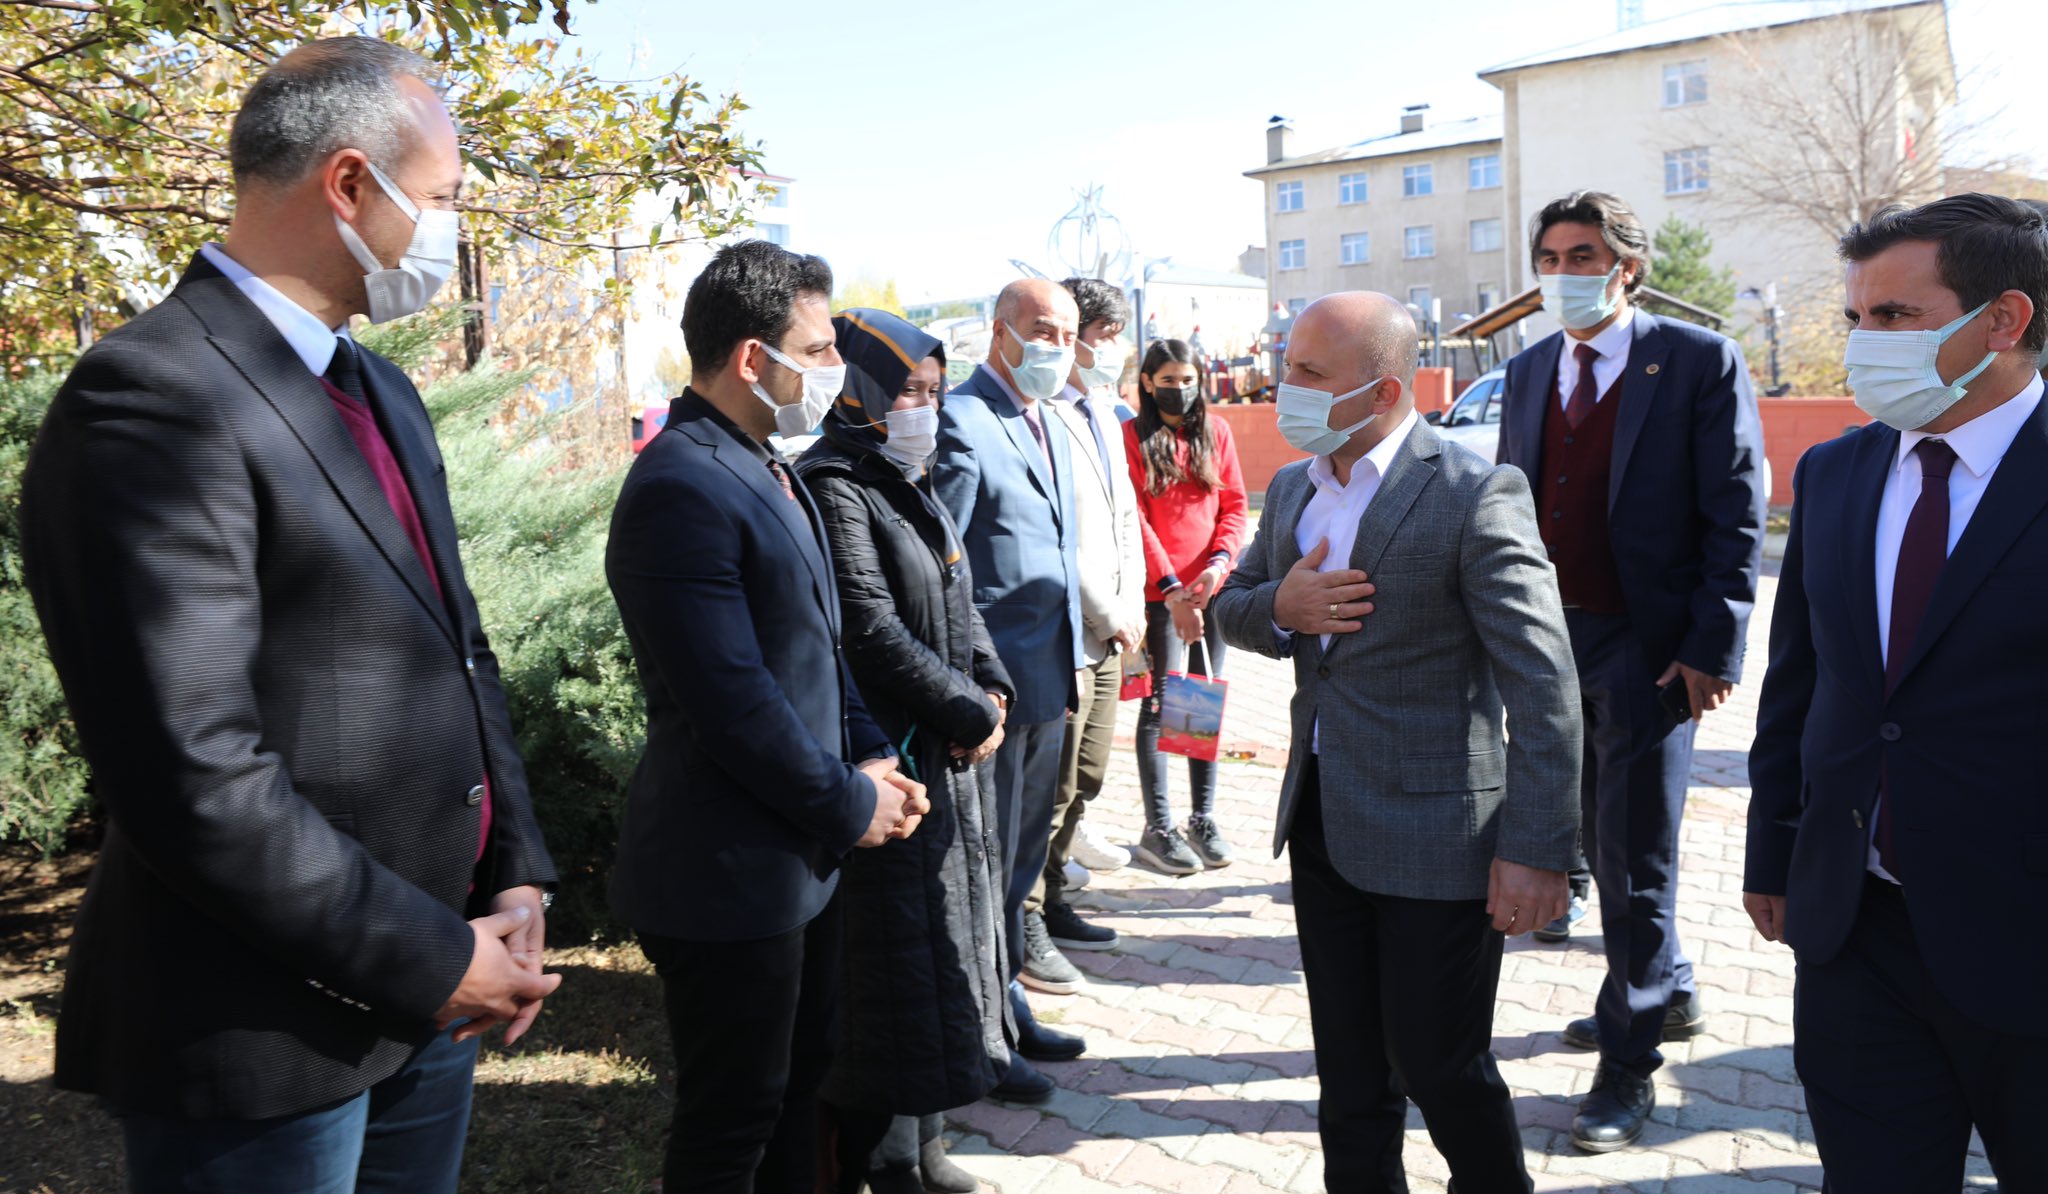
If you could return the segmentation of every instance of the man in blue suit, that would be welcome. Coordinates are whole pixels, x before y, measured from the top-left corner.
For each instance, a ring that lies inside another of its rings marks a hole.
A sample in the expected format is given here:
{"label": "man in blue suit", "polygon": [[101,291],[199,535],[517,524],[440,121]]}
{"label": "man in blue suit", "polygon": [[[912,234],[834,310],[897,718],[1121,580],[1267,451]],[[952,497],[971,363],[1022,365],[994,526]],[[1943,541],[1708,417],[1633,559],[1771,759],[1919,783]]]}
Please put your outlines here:
{"label": "man in blue suit", "polygon": [[682,323],[694,378],[627,476],[613,516],[605,566],[647,695],[647,747],[629,784],[610,902],[662,976],[677,1064],[676,1105],[664,1172],[666,1190],[808,1193],[815,1187],[817,1089],[829,1062],[841,937],[835,897],[838,861],[852,849],[910,835],[926,807],[922,787],[896,771],[894,752],[867,715],[839,652],[840,612],[824,531],[808,492],[767,437],[808,432],[840,392],[843,373],[827,304],[833,281],[825,263],[758,240],[724,248],[690,287]]}
{"label": "man in blue suit", "polygon": [[[942,408],[938,445],[930,470],[933,492],[951,513],[968,547],[976,604],[1016,689],[1016,700],[1006,712],[1005,739],[994,761],[1007,889],[1005,903],[1011,978],[1019,976],[1030,953],[1056,952],[1041,918],[1024,916],[1025,903],[1047,860],[1067,713],[1075,704],[1078,671],[1086,665],[1081,638],[1074,487],[1077,478],[1069,440],[1046,404],[1064,389],[1073,366],[1079,308],[1065,288],[1047,279],[1011,282],[997,297],[989,357],[970,378],[950,391]],[[1053,1085],[1024,1059],[1062,1060],[1082,1052],[1081,1039],[1037,1026],[1014,980],[1010,997],[1019,1027],[1018,1053],[995,1094],[1014,1101],[1043,1102]]]}
{"label": "man in blue suit", "polygon": [[[1556,569],[1579,675],[1585,738],[1582,790],[1582,850],[1599,893],[1608,974],[1591,1017],[1567,1025],[1566,1042],[1600,1051],[1602,1064],[1572,1123],[1572,1141],[1586,1151],[1610,1151],[1635,1141],[1653,1107],[1659,1041],[1694,1036],[1704,1025],[1691,968],[1677,937],[1675,915],[1680,821],[1688,785],[1695,724],[1724,700],[1739,677],[1760,562],[1765,504],[1761,427],[1743,353],[1724,335],[1635,309],[1632,299],[1649,275],[1649,237],[1631,208],[1609,193],[1577,192],[1547,204],[1532,223],[1531,247],[1547,310],[1564,326],[1509,362],[1499,459],[1530,475],[1541,532]],[[1569,932],[1567,920],[1550,928],[1552,940]]]}
{"label": "man in blue suit", "polygon": [[2048,577],[2048,413],[2037,365],[2048,336],[2048,223],[2041,212],[2011,199],[1964,193],[1914,209],[1888,208],[1845,234],[1848,381],[1861,408],[1878,422],[1810,450],[1801,461],[1752,753],[1744,903],[1765,939],[1787,941],[1796,952],[1795,1058],[1831,1191],[1947,1191],[1960,1188],[1974,1125],[2003,1191],[2047,1191],[2048,957],[2037,928],[2048,899],[2048,815],[2039,745],[2048,726],[2048,623],[2040,614]]}

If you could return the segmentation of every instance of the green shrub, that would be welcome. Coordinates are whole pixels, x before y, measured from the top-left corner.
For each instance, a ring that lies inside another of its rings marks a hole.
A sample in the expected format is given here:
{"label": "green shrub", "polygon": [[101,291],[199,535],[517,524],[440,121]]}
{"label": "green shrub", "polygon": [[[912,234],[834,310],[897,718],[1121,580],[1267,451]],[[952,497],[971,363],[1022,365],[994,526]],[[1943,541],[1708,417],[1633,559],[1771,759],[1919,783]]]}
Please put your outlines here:
{"label": "green shrub", "polygon": [[19,498],[22,469],[58,380],[47,375],[0,382],[0,842],[25,841],[48,853],[62,845],[71,823],[89,805],[88,772],[76,750],[76,737],[57,677],[50,663],[30,596],[23,580],[20,549]]}
{"label": "green shrub", "polygon": [[[644,736],[644,709],[624,632],[603,576],[603,548],[610,510],[629,457],[624,426],[615,437],[574,454],[564,430],[587,413],[573,410],[519,420],[509,431],[493,422],[527,378],[485,366],[430,383],[423,391],[447,465],[465,569],[496,655],[541,826],[564,879],[555,937],[606,935],[602,880],[611,865],[623,792]],[[0,677],[0,842],[23,841],[54,851],[88,803],[87,775],[21,574],[17,526],[20,470],[58,378],[0,383]],[[404,321],[365,332],[362,341],[408,368],[419,367],[449,335],[453,314]]]}

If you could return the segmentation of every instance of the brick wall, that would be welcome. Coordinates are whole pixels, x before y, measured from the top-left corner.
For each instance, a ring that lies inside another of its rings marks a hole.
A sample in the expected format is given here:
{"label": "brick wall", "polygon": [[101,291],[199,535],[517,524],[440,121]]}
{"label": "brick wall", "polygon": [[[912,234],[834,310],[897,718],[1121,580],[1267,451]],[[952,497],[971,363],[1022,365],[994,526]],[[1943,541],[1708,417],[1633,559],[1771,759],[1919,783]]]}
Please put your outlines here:
{"label": "brick wall", "polygon": [[[1765,398],[1759,400],[1768,457],[1772,465],[1774,491],[1769,499],[1777,506],[1792,502],[1792,478],[1799,458],[1810,446],[1839,436],[1847,428],[1869,422],[1850,398]],[[1231,423],[1247,488],[1254,494],[1262,493],[1280,467],[1303,456],[1284,441],[1274,424],[1274,408],[1271,404],[1211,406],[1210,413]],[[1439,403],[1449,392],[1448,370],[1420,370],[1417,379],[1418,407],[1434,385]],[[1442,380],[1426,377],[1431,373],[1445,375]]]}

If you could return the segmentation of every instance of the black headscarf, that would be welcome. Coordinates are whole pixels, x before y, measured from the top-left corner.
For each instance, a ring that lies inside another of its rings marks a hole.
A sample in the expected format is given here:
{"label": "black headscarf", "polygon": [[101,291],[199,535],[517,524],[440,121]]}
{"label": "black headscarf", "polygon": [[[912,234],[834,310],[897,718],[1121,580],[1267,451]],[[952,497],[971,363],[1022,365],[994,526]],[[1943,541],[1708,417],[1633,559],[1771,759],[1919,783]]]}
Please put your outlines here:
{"label": "black headscarf", "polygon": [[847,366],[844,390],[824,419],[823,433],[833,443],[853,455],[878,454],[886,437],[886,417],[912,371],[927,357],[938,357],[943,374],[945,356],[942,342],[894,314],[874,309],[852,308],[833,316],[838,351]]}

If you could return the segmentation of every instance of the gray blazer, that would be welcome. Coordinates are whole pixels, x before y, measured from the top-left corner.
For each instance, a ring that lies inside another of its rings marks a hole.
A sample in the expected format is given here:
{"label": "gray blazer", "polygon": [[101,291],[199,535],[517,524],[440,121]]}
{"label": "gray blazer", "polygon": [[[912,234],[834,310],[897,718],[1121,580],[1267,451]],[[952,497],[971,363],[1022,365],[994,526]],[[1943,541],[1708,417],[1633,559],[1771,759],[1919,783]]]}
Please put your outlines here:
{"label": "gray blazer", "polygon": [[[1576,671],[1552,568],[1539,537],[1528,482],[1516,468],[1495,466],[1417,424],[1363,515],[1350,563],[1376,584],[1375,607],[1360,631],[1334,638],[1326,652],[1315,635],[1279,634],[1272,621],[1279,580],[1301,559],[1295,529],[1313,490],[1304,460],[1285,466],[1270,483],[1257,537],[1210,606],[1227,643],[1295,663],[1292,742],[1276,824],[1275,855],[1287,838],[1319,718],[1322,803],[1328,850],[1337,871],[1363,891],[1423,899],[1484,899],[1494,857],[1555,871],[1575,865],[1580,817],[1581,725]],[[1514,736],[1504,735],[1504,709]]]}

